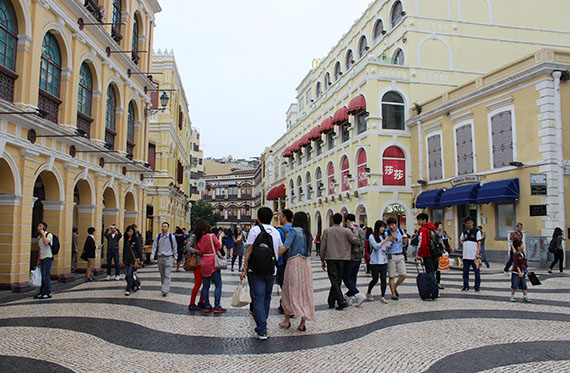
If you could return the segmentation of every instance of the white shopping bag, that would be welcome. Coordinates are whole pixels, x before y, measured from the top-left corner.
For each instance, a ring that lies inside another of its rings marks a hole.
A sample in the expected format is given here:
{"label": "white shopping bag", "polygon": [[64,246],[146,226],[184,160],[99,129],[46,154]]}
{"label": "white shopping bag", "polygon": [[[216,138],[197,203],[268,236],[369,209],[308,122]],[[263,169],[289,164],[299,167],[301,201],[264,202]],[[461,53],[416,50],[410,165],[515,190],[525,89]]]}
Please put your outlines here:
{"label": "white shopping bag", "polygon": [[247,280],[244,278],[240,283],[237,288],[232,297],[232,301],[231,305],[234,307],[242,307],[247,305],[251,303],[251,298],[249,286]]}
{"label": "white shopping bag", "polygon": [[41,287],[42,277],[40,268],[36,267],[30,272],[30,277],[29,282],[31,286],[36,287]]}

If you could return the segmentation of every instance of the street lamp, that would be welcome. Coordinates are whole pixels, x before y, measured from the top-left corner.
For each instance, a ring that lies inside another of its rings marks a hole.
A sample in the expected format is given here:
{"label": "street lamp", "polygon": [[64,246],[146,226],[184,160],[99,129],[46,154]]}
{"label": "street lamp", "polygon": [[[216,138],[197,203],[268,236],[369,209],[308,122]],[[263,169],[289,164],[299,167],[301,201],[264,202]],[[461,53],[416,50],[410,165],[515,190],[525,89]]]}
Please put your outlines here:
{"label": "street lamp", "polygon": [[145,108],[145,116],[147,116],[155,114],[158,112],[166,110],[166,106],[167,106],[169,101],[169,97],[167,93],[163,91],[162,95],[160,97],[160,103],[162,107],[161,108],[151,109]]}

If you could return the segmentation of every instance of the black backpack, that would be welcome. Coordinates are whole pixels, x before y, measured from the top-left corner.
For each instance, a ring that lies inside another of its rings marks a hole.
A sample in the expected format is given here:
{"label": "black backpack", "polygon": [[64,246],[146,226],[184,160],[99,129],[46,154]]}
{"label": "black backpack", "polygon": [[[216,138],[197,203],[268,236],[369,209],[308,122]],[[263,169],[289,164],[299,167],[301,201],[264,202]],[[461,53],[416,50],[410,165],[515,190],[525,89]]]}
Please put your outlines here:
{"label": "black backpack", "polygon": [[557,248],[557,236],[556,238],[552,238],[550,242],[548,247],[548,251],[553,254],[556,252]]}
{"label": "black backpack", "polygon": [[259,225],[260,231],[253,244],[252,251],[248,260],[248,266],[255,274],[264,275],[273,275],[277,264],[277,259],[274,250],[272,237],[264,228],[261,224]]}
{"label": "black backpack", "polygon": [[60,243],[58,238],[55,234],[51,233],[52,235],[52,239],[50,244],[52,255],[54,255],[54,256],[58,254],[60,249]]}
{"label": "black backpack", "polygon": [[430,231],[430,235],[428,243],[428,248],[431,256],[435,258],[438,258],[442,256],[443,252],[443,244],[441,236],[434,230],[428,230]]}

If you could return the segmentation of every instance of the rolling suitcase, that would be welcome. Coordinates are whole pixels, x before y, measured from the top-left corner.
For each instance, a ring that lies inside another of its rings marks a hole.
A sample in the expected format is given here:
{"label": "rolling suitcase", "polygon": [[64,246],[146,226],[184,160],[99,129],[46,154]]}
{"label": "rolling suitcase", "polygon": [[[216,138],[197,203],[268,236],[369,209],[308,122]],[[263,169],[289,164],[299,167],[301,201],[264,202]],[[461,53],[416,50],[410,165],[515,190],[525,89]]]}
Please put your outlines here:
{"label": "rolling suitcase", "polygon": [[424,272],[420,274],[419,266],[416,262],[416,267],[418,272],[417,279],[417,285],[420,296],[422,300],[430,299],[434,300],[438,298],[439,292],[439,288],[434,273],[425,273],[425,269],[422,265]]}

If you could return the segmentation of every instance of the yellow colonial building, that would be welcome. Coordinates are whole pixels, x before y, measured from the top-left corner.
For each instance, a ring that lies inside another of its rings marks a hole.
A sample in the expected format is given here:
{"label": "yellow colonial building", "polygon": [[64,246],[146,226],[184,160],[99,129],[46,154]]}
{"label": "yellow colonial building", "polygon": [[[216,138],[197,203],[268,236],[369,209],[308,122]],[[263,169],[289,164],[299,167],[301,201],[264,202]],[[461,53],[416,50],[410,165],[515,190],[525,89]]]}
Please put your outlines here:
{"label": "yellow colonial building", "polygon": [[148,198],[146,202],[147,231],[146,242],[150,242],[160,231],[160,224],[165,221],[169,222],[172,228],[178,226],[190,229],[190,219],[191,203],[198,200],[199,194],[196,183],[202,176],[204,171],[203,158],[203,153],[200,147],[200,134],[197,128],[193,128],[189,113],[188,102],[173,52],[159,50],[152,57],[152,74],[157,88],[151,95],[152,107],[150,121],[148,150],[150,166],[156,173],[148,180],[151,184],[147,190]]}
{"label": "yellow colonial building", "polygon": [[432,221],[441,221],[450,235],[455,239],[464,228],[462,221],[469,214],[487,234],[486,250],[488,258],[502,261],[506,256],[508,232],[514,230],[517,222],[523,222],[528,260],[546,263],[548,244],[556,226],[567,232],[566,209],[570,209],[569,189],[570,173],[570,144],[564,140],[570,136],[570,86],[568,82],[570,67],[570,53],[549,49],[543,49],[421,104],[412,110],[412,116],[407,123],[411,130],[412,142],[417,150],[411,158],[415,208],[428,211]]}
{"label": "yellow colonial building", "polygon": [[[128,0],[48,1],[0,0],[0,171],[0,288],[20,291],[27,290],[30,267],[35,264],[38,251],[35,226],[43,220],[60,239],[61,249],[54,262],[52,276],[59,281],[70,281],[72,227],[78,227],[80,252],[90,226],[96,227],[96,242],[100,243],[103,228],[115,223],[123,230],[126,225],[136,223],[143,231],[145,198],[144,176],[149,170],[146,160],[147,124],[144,108],[151,102],[146,90],[154,86],[144,73],[149,69],[155,13],[161,10],[157,0]],[[78,267],[86,267],[81,260]]]}
{"label": "yellow colonial building", "polygon": [[312,68],[297,87],[297,99],[286,113],[286,132],[263,153],[264,176],[263,185],[265,204],[275,208],[285,205],[295,211],[306,211],[311,219],[314,233],[329,225],[333,212],[354,213],[362,224],[372,225],[375,220],[390,215],[397,216],[401,226],[412,225],[415,177],[412,172],[412,157],[418,150],[412,141],[412,129],[405,122],[410,119],[409,109],[426,100],[482,76],[491,70],[543,47],[567,47],[570,41],[570,28],[561,10],[570,8],[568,2],[560,0],[549,3],[549,7],[537,7],[531,0],[507,0],[501,1],[479,0],[445,0],[423,1],[379,0],[372,2],[323,59],[314,59]]}

